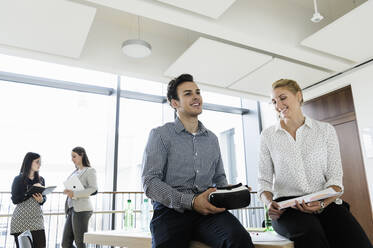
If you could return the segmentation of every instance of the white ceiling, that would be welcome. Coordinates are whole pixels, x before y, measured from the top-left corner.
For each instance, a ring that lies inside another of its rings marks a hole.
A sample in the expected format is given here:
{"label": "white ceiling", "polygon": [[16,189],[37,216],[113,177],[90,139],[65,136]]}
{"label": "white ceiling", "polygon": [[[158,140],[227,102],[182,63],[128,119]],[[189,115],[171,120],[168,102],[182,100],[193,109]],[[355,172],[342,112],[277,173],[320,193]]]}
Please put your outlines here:
{"label": "white ceiling", "polygon": [[[319,12],[327,18],[332,20],[333,21],[339,18],[358,6],[367,1],[368,0],[317,0],[317,7]],[[312,11],[314,10],[313,0],[288,0],[290,1],[294,4],[308,9]]]}
{"label": "white ceiling", "polygon": [[0,44],[2,44],[52,54],[69,57],[79,58],[95,15],[96,9],[83,5],[67,1],[59,0],[35,0],[31,1],[25,0],[2,0],[0,3]]}
{"label": "white ceiling", "polygon": [[301,88],[307,87],[311,84],[320,80],[329,75],[329,73],[306,66],[302,65],[276,58],[273,59],[273,60],[252,73],[247,76],[235,84],[230,87],[232,89],[264,95],[269,95],[271,91],[271,87],[272,83],[280,79],[292,79],[298,82]]}
{"label": "white ceiling", "polygon": [[[161,1],[167,0],[128,0],[124,1],[112,0],[36,0],[31,2],[24,0],[2,0],[0,4],[0,36],[6,41],[0,41],[0,53],[31,58],[68,65],[147,79],[167,83],[171,77],[184,72],[192,73],[201,84],[211,90],[244,96],[268,96],[271,83],[280,78],[291,77],[299,81],[303,87],[315,83],[329,73],[339,72],[354,65],[353,61],[322,51],[300,45],[301,41],[323,28],[339,17],[340,13],[346,13],[366,0],[331,0],[319,1],[319,10],[326,18],[321,22],[316,24],[309,21],[313,13],[312,0],[235,0],[217,20]],[[139,29],[141,38],[149,42],[153,48],[152,55],[144,59],[134,59],[124,56],[119,47],[125,39],[137,38]],[[9,22],[12,16],[19,18],[17,22]],[[219,9],[212,4],[209,8],[215,11]],[[362,51],[368,55],[371,52],[367,49]],[[140,28],[137,24],[138,16],[140,16]],[[346,51],[352,48],[345,44]],[[15,8],[5,10],[8,5]],[[6,24],[12,23],[12,29]],[[268,61],[272,56],[276,59]],[[22,10],[25,5],[28,10]],[[210,43],[200,42],[210,40]],[[35,18],[34,14],[41,18]],[[195,1],[184,1],[190,3]]]}
{"label": "white ceiling", "polygon": [[267,55],[230,45],[220,42],[204,38],[200,38],[189,48],[166,70],[165,75],[171,77],[176,77],[183,73],[189,73],[193,75],[196,81],[211,85],[222,87],[226,87],[233,83],[267,62],[273,58]]}
{"label": "white ceiling", "polygon": [[373,1],[368,1],[317,32],[313,34],[301,42],[302,45],[327,53],[342,57],[357,62],[363,61],[373,56]]}
{"label": "white ceiling", "polygon": [[[157,1],[131,0],[122,1],[112,0],[85,0],[88,2],[108,7],[136,15],[143,16],[147,18],[176,26],[206,35],[218,38],[261,50],[280,56],[288,57],[292,59],[302,61],[309,64],[322,67],[330,70],[337,71],[345,69],[351,65],[349,61],[344,60],[331,56],[314,52],[299,46],[299,42],[305,37],[321,28],[321,24],[314,24],[309,20],[309,16],[312,15],[312,11],[306,10],[302,7],[296,8],[291,2],[274,0],[257,1],[238,0],[230,7],[222,17],[217,20],[208,19],[176,8],[170,7]],[[292,15],[287,14],[290,10]]]}
{"label": "white ceiling", "polygon": [[158,1],[187,10],[206,16],[216,19],[220,17],[236,0],[202,0],[204,1],[198,0],[158,0]]}

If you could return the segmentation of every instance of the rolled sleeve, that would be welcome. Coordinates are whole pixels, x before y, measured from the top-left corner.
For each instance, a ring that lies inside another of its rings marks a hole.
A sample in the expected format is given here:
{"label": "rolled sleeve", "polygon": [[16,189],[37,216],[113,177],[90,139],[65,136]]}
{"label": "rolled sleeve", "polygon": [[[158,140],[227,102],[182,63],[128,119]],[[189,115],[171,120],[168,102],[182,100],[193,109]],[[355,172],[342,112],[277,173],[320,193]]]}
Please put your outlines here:
{"label": "rolled sleeve", "polygon": [[271,192],[273,195],[273,177],[274,171],[273,164],[270,153],[268,147],[266,143],[264,134],[262,132],[261,136],[260,147],[259,157],[258,180],[258,197],[260,198],[262,193],[265,191]]}
{"label": "rolled sleeve", "polygon": [[180,192],[163,181],[165,168],[167,165],[167,149],[159,134],[155,128],[150,133],[147,145],[143,157],[143,162],[142,181],[145,194],[154,201],[158,202],[167,207],[175,209],[177,211],[182,212],[186,209],[191,209],[192,200],[194,195]]}
{"label": "rolled sleeve", "polygon": [[335,130],[334,127],[329,124],[327,126],[327,170],[325,176],[326,179],[325,188],[335,185],[340,187],[343,191],[343,172],[341,160],[339,144],[337,135]]}

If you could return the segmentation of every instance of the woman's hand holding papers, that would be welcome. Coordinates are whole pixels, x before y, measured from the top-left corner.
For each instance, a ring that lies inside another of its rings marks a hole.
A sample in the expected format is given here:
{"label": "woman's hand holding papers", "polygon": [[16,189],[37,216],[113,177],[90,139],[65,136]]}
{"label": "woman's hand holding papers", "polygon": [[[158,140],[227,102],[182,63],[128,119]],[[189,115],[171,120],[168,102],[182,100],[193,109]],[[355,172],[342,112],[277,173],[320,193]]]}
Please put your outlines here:
{"label": "woman's hand holding papers", "polygon": [[273,201],[273,195],[272,193],[268,191],[264,191],[260,196],[265,205],[266,205],[269,217],[273,220],[277,220],[281,215],[284,211],[285,210],[280,210],[280,207],[276,201]]}
{"label": "woman's hand holding papers", "polygon": [[[306,213],[319,213],[331,203],[335,201],[339,196],[334,196],[325,199],[322,201],[315,201],[307,203],[306,203],[303,201],[302,203],[298,202],[296,202],[296,205],[291,208],[293,208]],[[335,189],[333,191],[340,192],[343,190],[338,186],[332,185],[328,187]]]}
{"label": "woman's hand holding papers", "polygon": [[268,210],[268,214],[271,219],[273,220],[277,220],[281,215],[284,211],[285,210],[280,210],[279,207],[278,203],[274,201],[270,201],[267,205]]}
{"label": "woman's hand holding papers", "polygon": [[316,213],[320,211],[320,209],[322,209],[321,201],[315,201],[307,203],[306,204],[304,200],[302,201],[304,202],[300,203],[297,201],[296,200],[296,205],[291,207],[305,213]]}
{"label": "woman's hand holding papers", "polygon": [[63,193],[66,194],[69,198],[73,198],[74,194],[74,192],[70,190],[65,189]]}

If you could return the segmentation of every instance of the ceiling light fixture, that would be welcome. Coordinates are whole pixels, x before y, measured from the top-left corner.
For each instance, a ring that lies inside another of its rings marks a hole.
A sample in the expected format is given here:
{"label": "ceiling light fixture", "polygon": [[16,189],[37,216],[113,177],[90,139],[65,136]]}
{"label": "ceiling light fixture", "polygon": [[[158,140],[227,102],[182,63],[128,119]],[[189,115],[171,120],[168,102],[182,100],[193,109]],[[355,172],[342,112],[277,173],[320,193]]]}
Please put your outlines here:
{"label": "ceiling light fixture", "polygon": [[312,22],[317,23],[321,21],[324,17],[318,12],[317,5],[317,1],[315,0],[313,0],[314,4],[314,9],[315,11],[311,19]]}
{"label": "ceiling light fixture", "polygon": [[130,57],[135,58],[143,58],[149,56],[151,53],[152,49],[151,45],[147,42],[141,39],[140,38],[140,18],[138,15],[138,39],[130,39],[123,42],[121,48],[124,54]]}

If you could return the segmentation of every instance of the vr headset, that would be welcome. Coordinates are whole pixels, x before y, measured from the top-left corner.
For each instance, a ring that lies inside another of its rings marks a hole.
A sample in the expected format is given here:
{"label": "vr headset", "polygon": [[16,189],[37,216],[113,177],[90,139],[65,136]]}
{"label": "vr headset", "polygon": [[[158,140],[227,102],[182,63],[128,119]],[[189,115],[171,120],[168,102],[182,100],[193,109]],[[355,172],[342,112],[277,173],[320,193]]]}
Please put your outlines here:
{"label": "vr headset", "polygon": [[216,191],[209,194],[208,201],[213,205],[220,208],[224,208],[229,210],[232,209],[236,209],[243,208],[249,206],[251,200],[249,187],[246,185],[243,186],[241,182],[239,184],[223,187],[218,187]]}

